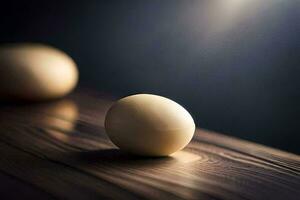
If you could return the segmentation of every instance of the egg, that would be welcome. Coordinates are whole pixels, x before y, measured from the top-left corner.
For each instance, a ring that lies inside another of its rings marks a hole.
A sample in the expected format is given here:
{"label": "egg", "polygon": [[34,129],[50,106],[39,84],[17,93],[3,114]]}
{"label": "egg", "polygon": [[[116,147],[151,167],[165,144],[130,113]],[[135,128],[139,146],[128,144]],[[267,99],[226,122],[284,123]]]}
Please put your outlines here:
{"label": "egg", "polygon": [[27,43],[21,43],[19,44],[8,44],[0,46],[0,98],[3,99],[32,100],[33,101],[46,100],[61,97],[69,93],[76,86],[78,79],[78,71],[75,63],[72,58],[63,52],[55,48],[43,44]]}
{"label": "egg", "polygon": [[107,112],[105,119],[105,128],[106,132],[113,143],[122,150],[126,151],[130,153],[145,156],[167,156],[175,152],[184,148],[192,139],[195,129],[194,121],[191,115],[179,104],[167,98],[161,96],[149,94],[138,94],[123,98],[114,103]]}

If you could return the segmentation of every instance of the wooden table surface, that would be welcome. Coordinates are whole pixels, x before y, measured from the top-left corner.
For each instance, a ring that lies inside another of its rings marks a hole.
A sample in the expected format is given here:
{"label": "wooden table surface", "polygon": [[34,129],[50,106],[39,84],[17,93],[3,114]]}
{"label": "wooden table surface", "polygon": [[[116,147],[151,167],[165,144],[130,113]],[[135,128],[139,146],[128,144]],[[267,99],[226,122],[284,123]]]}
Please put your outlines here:
{"label": "wooden table surface", "polygon": [[191,143],[183,150],[169,157],[161,158],[146,158],[129,155],[120,151],[108,140],[103,127],[105,113],[111,104],[113,99],[90,91],[80,90],[61,100],[36,104],[2,104],[0,114],[0,199],[144,199],[265,199],[300,200],[300,156],[205,130],[198,128]]}

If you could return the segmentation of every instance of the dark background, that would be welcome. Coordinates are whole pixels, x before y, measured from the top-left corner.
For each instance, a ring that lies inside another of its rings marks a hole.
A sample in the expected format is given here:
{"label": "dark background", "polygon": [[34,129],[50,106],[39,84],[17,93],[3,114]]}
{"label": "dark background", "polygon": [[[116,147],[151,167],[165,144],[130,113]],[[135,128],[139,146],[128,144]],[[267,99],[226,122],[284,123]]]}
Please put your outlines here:
{"label": "dark background", "polygon": [[179,1],[172,0],[160,1],[110,1],[19,1],[0,2],[0,42],[40,42],[52,45],[65,51],[77,62],[80,72],[80,86],[94,88],[99,91],[122,97],[135,93],[153,93],[169,97],[186,107],[194,117],[197,126],[213,130],[300,154],[299,116],[300,84],[299,76],[300,54],[300,2],[296,0],[219,0]]}

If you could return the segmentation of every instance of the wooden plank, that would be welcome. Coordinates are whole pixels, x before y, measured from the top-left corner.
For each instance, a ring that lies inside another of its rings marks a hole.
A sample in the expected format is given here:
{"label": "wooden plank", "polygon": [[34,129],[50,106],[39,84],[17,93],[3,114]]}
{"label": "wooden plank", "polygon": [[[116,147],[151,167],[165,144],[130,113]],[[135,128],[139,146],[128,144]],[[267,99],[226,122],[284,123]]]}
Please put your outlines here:
{"label": "wooden plank", "polygon": [[0,173],[0,181],[1,179],[0,185],[0,189],[1,199],[16,199],[20,198],[21,195],[23,200],[24,199],[55,199],[50,197],[52,196],[48,194],[43,192],[38,189],[27,183],[23,183],[21,180],[4,173]]}
{"label": "wooden plank", "polygon": [[[112,103],[112,98],[96,93],[84,91],[80,91],[67,98],[61,100],[39,104],[2,105],[0,113],[0,173],[5,176],[13,177],[15,181],[20,182],[20,187],[25,184],[48,198],[71,199],[97,199],[101,198],[118,199],[155,199],[159,198],[164,199],[300,199],[300,156],[205,130],[198,129],[191,143],[184,150],[166,158],[145,158],[128,155],[118,150],[108,139],[103,128],[105,113]],[[4,184],[1,179],[0,184]]]}

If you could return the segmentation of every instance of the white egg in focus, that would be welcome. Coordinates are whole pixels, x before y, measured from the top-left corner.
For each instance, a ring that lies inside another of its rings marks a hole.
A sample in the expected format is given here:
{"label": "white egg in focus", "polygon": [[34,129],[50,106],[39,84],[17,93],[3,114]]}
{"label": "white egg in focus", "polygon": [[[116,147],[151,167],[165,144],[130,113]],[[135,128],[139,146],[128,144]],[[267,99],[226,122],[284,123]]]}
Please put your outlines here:
{"label": "white egg in focus", "polygon": [[0,48],[0,99],[9,99],[30,100],[34,101],[45,100],[61,97],[69,93],[76,86],[78,79],[78,73],[76,65],[72,58],[63,52],[55,48],[41,44],[29,43],[23,43],[19,44],[12,44],[2,45]]}
{"label": "white egg in focus", "polygon": [[146,156],[166,156],[184,148],[191,140],[195,131],[195,125],[192,116],[179,104],[167,98],[161,96],[148,94],[138,94],[123,98],[114,103],[107,113],[105,120],[105,128],[108,135],[112,142],[121,149],[134,154]]}

